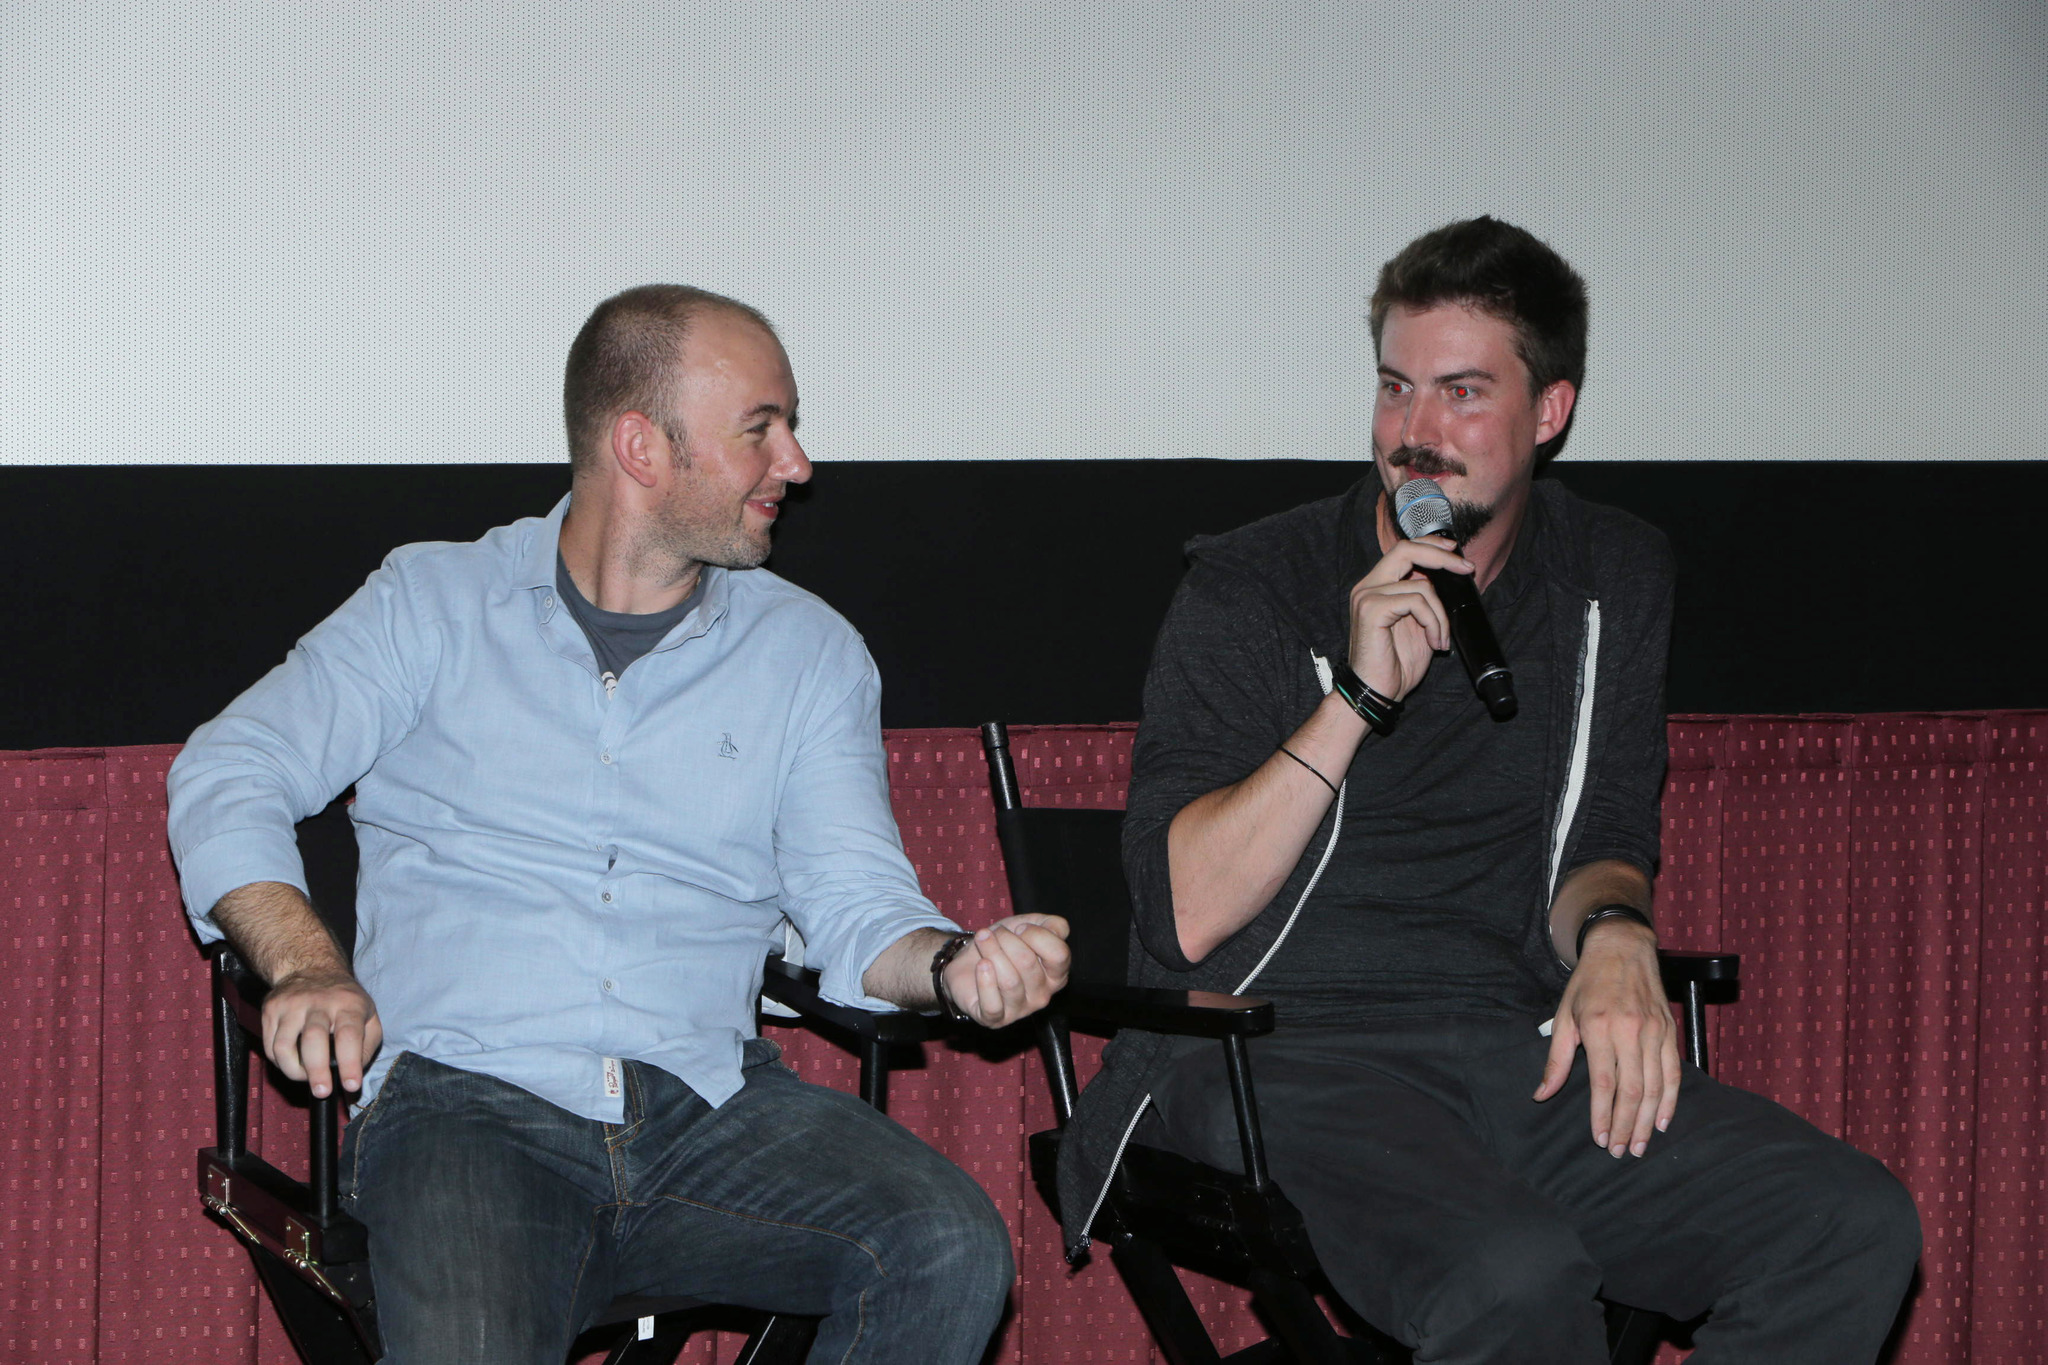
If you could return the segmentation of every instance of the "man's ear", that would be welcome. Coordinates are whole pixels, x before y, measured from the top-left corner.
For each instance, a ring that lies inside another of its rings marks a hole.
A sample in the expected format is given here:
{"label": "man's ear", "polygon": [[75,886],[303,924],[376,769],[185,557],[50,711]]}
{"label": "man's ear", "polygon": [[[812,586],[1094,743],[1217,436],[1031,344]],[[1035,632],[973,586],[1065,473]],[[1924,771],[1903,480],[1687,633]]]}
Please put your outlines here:
{"label": "man's ear", "polygon": [[628,477],[643,487],[652,488],[658,483],[661,471],[669,460],[669,443],[665,431],[644,414],[636,410],[628,410],[614,419],[610,429],[609,454],[614,464]]}
{"label": "man's ear", "polygon": [[1569,380],[1557,380],[1546,386],[1538,397],[1539,421],[1535,444],[1540,447],[1563,431],[1571,418],[1576,398],[1576,388]]}

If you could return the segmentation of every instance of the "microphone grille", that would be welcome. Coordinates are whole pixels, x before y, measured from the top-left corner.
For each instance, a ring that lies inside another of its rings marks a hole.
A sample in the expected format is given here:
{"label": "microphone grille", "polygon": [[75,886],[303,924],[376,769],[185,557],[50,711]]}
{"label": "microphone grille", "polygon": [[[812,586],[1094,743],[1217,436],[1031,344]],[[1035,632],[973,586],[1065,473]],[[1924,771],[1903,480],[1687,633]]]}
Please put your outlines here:
{"label": "microphone grille", "polygon": [[1411,539],[1429,535],[1449,535],[1453,524],[1452,507],[1447,496],[1434,480],[1423,476],[1406,481],[1395,493],[1396,518],[1404,535]]}

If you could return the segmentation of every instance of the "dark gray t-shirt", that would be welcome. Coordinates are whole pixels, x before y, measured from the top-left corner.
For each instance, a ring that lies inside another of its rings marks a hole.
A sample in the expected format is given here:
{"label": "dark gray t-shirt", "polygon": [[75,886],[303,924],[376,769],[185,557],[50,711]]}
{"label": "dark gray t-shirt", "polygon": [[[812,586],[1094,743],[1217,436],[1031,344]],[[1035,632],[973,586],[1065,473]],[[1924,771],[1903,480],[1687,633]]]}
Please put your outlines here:
{"label": "dark gray t-shirt", "polygon": [[1490,719],[1455,653],[1441,654],[1406,700],[1404,713],[1392,736],[1367,738],[1349,770],[1342,835],[1312,898],[1252,992],[1280,1003],[1279,1017],[1290,1027],[1345,1025],[1428,1014],[1510,1015],[1545,1009],[1547,986],[1528,969],[1525,954],[1530,918],[1544,903],[1545,841],[1542,825],[1545,758],[1556,689],[1548,666],[1549,605],[1539,582],[1540,532],[1525,526],[1524,539],[1481,599],[1513,673],[1519,709],[1507,722]]}
{"label": "dark gray t-shirt", "polygon": [[611,612],[597,607],[580,594],[558,550],[556,575],[558,593],[590,642],[600,673],[615,680],[623,675],[628,666],[655,648],[703,597],[704,579],[701,570],[695,587],[683,601],[664,611],[643,614]]}

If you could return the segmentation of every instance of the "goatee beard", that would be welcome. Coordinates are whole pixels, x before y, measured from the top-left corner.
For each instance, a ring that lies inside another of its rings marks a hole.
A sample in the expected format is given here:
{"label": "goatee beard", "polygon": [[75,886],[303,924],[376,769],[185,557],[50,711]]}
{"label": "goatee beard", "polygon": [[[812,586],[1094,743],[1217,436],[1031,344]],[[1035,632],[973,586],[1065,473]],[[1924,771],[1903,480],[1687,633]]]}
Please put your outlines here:
{"label": "goatee beard", "polygon": [[[1432,478],[1445,474],[1464,476],[1468,472],[1462,463],[1428,447],[1401,446],[1387,455],[1384,460],[1389,468],[1399,473],[1397,484],[1413,477]],[[1469,544],[1495,517],[1495,505],[1453,500],[1451,536],[1461,548]],[[1393,518],[1392,490],[1388,490],[1388,515],[1398,531],[1398,521]]]}
{"label": "goatee beard", "polygon": [[1461,548],[1468,545],[1491,521],[1495,514],[1495,508],[1492,504],[1483,505],[1454,500],[1452,504],[1452,537]]}

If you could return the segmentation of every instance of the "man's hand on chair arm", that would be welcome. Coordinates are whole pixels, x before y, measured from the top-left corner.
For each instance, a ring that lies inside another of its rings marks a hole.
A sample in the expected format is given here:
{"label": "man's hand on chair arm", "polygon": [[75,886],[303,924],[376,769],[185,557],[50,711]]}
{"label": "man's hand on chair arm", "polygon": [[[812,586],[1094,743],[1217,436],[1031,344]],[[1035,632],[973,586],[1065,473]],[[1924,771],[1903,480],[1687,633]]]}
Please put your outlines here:
{"label": "man's hand on chair arm", "polygon": [[213,918],[246,961],[270,985],[261,1016],[264,1054],[290,1079],[308,1082],[315,1096],[327,1096],[337,1070],[344,1091],[360,1092],[365,1069],[381,1045],[382,1033],[374,1002],[355,980],[337,944],[302,893],[286,883],[257,881],[227,894],[214,906]]}
{"label": "man's hand on chair arm", "polygon": [[1586,1050],[1591,1088],[1591,1128],[1594,1141],[1618,1157],[1627,1151],[1642,1157],[1654,1133],[1667,1128],[1676,1107],[1681,1072],[1678,1038],[1662,984],[1655,931],[1620,915],[1597,920],[1586,934],[1583,960],[1577,957],[1575,942],[1587,916],[1604,905],[1629,905],[1649,916],[1651,899],[1648,876],[1631,864],[1609,860],[1586,864],[1565,877],[1552,908],[1551,933],[1559,958],[1573,970],[1557,1009],[1545,1071],[1534,1099],[1547,1101],[1564,1086],[1577,1048]]}
{"label": "man's hand on chair arm", "polygon": [[[1010,917],[977,932],[942,970],[950,1000],[977,1023],[990,1028],[1004,1027],[1039,1010],[1066,984],[1070,960],[1065,919],[1055,915],[1033,914]],[[946,1005],[934,997],[931,967],[933,956],[949,936],[935,929],[922,929],[910,933],[882,953],[868,969],[863,984],[868,993],[912,1009],[926,1010]]]}

